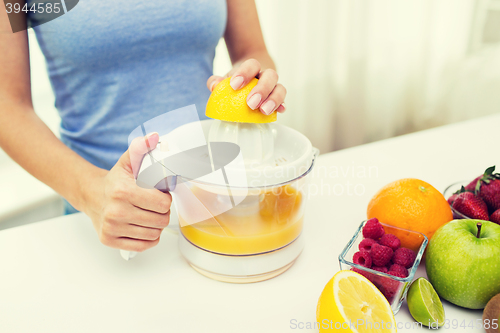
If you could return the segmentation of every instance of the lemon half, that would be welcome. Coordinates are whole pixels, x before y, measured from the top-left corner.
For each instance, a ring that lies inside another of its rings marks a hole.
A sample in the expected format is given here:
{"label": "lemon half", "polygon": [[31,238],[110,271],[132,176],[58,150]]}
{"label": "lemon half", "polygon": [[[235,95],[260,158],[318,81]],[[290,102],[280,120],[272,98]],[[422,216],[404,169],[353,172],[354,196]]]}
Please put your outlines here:
{"label": "lemon half", "polygon": [[277,120],[277,113],[275,112],[269,115],[265,115],[258,109],[252,110],[247,104],[246,99],[251,90],[257,85],[259,79],[253,78],[243,89],[235,90],[229,85],[230,81],[230,77],[220,82],[214,89],[208,100],[206,108],[206,117],[232,122],[249,123],[269,123]]}
{"label": "lemon half", "polygon": [[337,272],[334,276],[326,285],[318,301],[316,316],[320,332],[328,332],[340,329],[344,332],[362,333],[373,332],[396,332],[397,325],[390,304],[380,291],[367,279],[361,275],[352,271],[345,270]]}

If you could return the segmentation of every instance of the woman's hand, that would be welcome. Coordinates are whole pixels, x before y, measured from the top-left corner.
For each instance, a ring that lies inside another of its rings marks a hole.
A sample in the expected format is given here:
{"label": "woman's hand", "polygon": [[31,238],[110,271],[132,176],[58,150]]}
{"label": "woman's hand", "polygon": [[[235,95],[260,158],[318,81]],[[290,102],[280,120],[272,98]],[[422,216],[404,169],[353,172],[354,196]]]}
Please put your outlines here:
{"label": "woman's hand", "polygon": [[141,252],[158,244],[162,230],[169,225],[171,198],[170,194],[163,193],[155,189],[145,189],[138,186],[135,180],[143,158],[149,149],[154,149],[158,143],[159,137],[157,133],[153,133],[144,138],[137,138],[131,144],[128,151],[124,153],[114,167],[102,176],[92,180],[86,191],[86,199],[83,209],[86,214],[91,217],[94,226],[102,243],[110,247],[137,252]]}
{"label": "woman's hand", "polygon": [[217,76],[211,76],[207,81],[207,86],[211,92],[216,85],[224,79],[231,76],[230,85],[235,90],[239,90],[249,83],[251,79],[257,77],[259,80],[258,84],[252,89],[247,98],[247,103],[250,108],[254,110],[259,108],[262,113],[268,115],[275,111],[282,113],[286,110],[284,101],[286,94],[286,90],[284,86],[278,83],[278,75],[274,69],[266,69],[261,72],[261,65],[256,59],[250,59],[245,61],[239,66],[237,66],[223,77]]}

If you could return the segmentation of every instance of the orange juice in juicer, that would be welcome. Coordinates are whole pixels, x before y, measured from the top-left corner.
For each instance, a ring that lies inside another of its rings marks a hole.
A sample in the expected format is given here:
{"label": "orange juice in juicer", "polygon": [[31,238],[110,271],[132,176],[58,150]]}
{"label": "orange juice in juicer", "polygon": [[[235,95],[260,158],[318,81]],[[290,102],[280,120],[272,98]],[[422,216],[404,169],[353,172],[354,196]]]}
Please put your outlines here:
{"label": "orange juice in juicer", "polygon": [[308,175],[312,169],[318,152],[304,135],[283,125],[268,123],[263,124],[230,122],[216,119],[185,123],[160,137],[161,144],[153,151],[152,160],[144,159],[137,181],[139,185],[154,184],[155,188],[169,191],[172,195],[178,216],[180,229],[179,248],[182,255],[195,270],[208,277],[224,282],[243,283],[262,281],[279,275],[291,267],[301,252],[304,245],[302,233],[307,195]]}

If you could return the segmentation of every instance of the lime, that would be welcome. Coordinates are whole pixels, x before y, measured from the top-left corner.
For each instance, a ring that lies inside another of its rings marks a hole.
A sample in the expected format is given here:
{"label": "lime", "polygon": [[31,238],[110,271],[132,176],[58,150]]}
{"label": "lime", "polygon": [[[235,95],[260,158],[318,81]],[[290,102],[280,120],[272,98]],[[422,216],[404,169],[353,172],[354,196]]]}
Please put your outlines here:
{"label": "lime", "polygon": [[445,322],[445,313],[442,304],[438,295],[430,282],[424,278],[419,278],[413,282],[408,291],[407,302],[411,315],[416,321],[421,323],[426,326],[435,328],[436,326],[441,327]]}

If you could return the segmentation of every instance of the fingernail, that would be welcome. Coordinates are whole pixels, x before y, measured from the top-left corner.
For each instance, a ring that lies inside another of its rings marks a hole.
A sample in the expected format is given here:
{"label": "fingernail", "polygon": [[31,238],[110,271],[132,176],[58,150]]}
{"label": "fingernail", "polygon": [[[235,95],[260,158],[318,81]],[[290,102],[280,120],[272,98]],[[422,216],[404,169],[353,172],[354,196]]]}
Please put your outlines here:
{"label": "fingernail", "polygon": [[155,136],[158,136],[159,138],[159,133],[155,132],[153,132],[147,135],[147,140],[149,140]]}
{"label": "fingernail", "polygon": [[253,110],[255,110],[260,102],[261,100],[261,95],[257,93],[256,93],[249,99],[247,103],[249,107]]}
{"label": "fingernail", "polygon": [[242,85],[244,80],[243,77],[239,76],[235,76],[237,77],[232,77],[230,81],[230,86],[234,89],[232,90],[237,90],[241,88]]}
{"label": "fingernail", "polygon": [[[153,132],[147,135],[146,136],[145,142],[147,147],[150,148],[154,141],[159,140],[159,134],[157,132]],[[155,138],[157,137],[158,139]],[[156,139],[153,139],[154,138]]]}
{"label": "fingernail", "polygon": [[261,107],[262,112],[267,115],[271,114],[273,112],[276,105],[274,101],[266,101]]}
{"label": "fingernail", "polygon": [[210,87],[210,91],[212,92],[216,82],[215,80],[211,85]]}
{"label": "fingernail", "polygon": [[286,105],[284,102],[281,104],[283,108],[283,111],[287,110],[286,109]]}

